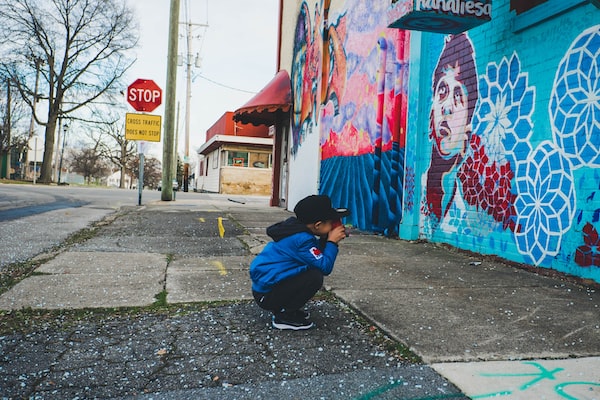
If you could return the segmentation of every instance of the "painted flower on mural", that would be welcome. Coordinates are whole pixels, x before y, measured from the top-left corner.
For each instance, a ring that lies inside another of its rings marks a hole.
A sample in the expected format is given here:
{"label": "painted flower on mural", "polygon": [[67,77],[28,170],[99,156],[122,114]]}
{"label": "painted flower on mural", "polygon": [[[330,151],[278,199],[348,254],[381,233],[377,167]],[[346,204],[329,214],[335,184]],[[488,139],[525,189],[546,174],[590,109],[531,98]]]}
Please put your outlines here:
{"label": "painted flower on mural", "polygon": [[600,24],[583,32],[573,43],[562,60],[557,71],[549,108],[555,141],[563,150],[575,169],[582,166],[595,167],[600,166],[600,81],[599,77],[600,65]]}
{"label": "painted flower on mural", "polygon": [[588,222],[583,229],[583,233],[584,245],[579,246],[576,251],[575,258],[575,262],[579,265],[583,267],[597,266],[600,267],[600,238],[598,233],[592,224]]}
{"label": "painted flower on mural", "polygon": [[514,202],[516,197],[511,190],[511,181],[514,175],[508,162],[501,163],[490,159],[486,153],[486,149],[483,145],[479,136],[473,134],[470,145],[472,153],[461,166],[458,176],[462,184],[463,196],[467,203],[487,212],[496,221],[502,223],[504,229],[509,228],[515,231]]}
{"label": "painted flower on mural", "polygon": [[512,169],[517,168],[515,160],[525,158],[531,151],[530,138],[533,131],[532,118],[535,93],[535,89],[528,85],[528,73],[522,73],[519,59],[517,55],[513,54],[509,61],[505,56],[499,64],[493,63],[488,64],[486,74],[480,77],[479,86],[479,103],[473,119],[474,133],[480,136],[482,144],[490,160],[505,164],[505,158],[512,162]]}
{"label": "painted flower on mural", "polygon": [[491,108],[489,113],[483,118],[481,122],[487,125],[482,133],[481,131],[480,134],[483,142],[483,145],[487,150],[491,159],[501,162],[505,162],[505,150],[502,141],[505,137],[505,133],[513,125],[507,115],[509,110],[506,106],[506,94],[497,95],[496,101]]}
{"label": "painted flower on mural", "polygon": [[487,212],[496,221],[502,223],[503,229],[517,230],[518,226],[515,222],[514,202],[517,196],[513,193],[512,182],[517,159],[525,159],[531,152],[529,140],[533,130],[531,117],[533,113],[535,90],[528,86],[528,77],[526,73],[522,73],[519,58],[514,53],[510,60],[503,58],[500,64],[492,63],[488,64],[486,74],[481,76],[479,82],[479,103],[473,118],[473,133],[470,143],[470,150],[458,174],[462,186],[464,199],[469,204]]}
{"label": "painted flower on mural", "polygon": [[562,237],[570,228],[575,212],[575,192],[574,181],[569,161],[563,156],[561,151],[551,141],[543,141],[530,157],[525,168],[519,171],[516,180],[518,192],[515,204],[516,222],[519,228],[515,233],[516,243],[520,253],[530,257],[535,265],[540,265],[548,257],[556,256],[560,249]]}

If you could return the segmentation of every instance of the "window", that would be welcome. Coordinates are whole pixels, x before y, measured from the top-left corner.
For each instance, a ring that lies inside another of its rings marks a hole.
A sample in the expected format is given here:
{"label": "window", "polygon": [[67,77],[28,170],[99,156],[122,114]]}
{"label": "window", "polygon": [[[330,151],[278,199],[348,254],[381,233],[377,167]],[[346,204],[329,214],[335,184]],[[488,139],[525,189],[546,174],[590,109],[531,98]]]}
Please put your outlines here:
{"label": "window", "polygon": [[511,10],[515,10],[517,14],[518,15],[535,7],[539,5],[548,1],[549,0],[511,0],[510,3],[510,8]]}
{"label": "window", "polygon": [[229,166],[246,167],[248,166],[248,152],[232,151],[228,151],[227,165]]}
{"label": "window", "polygon": [[516,11],[516,15],[513,21],[512,31],[516,33],[520,32],[528,28],[536,25],[551,18],[558,16],[572,9],[589,3],[591,0],[510,0],[511,10]]}
{"label": "window", "polygon": [[271,166],[270,159],[272,154],[268,153],[249,153],[250,157],[250,165],[255,168],[270,168]]}
{"label": "window", "polygon": [[226,154],[226,159],[224,156],[224,165],[231,166],[241,167],[260,168],[271,168],[271,153],[261,152],[237,151],[229,150],[225,152]]}

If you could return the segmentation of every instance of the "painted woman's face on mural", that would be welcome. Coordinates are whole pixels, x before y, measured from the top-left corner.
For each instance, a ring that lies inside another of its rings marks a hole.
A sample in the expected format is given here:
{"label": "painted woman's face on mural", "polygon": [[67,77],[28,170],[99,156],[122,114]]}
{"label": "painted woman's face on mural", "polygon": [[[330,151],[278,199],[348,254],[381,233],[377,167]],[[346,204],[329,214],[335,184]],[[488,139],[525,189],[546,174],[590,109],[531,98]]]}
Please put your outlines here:
{"label": "painted woman's face on mural", "polygon": [[448,67],[439,81],[435,89],[431,115],[433,131],[432,133],[439,152],[442,157],[447,159],[459,154],[464,154],[470,128],[468,118],[468,95],[466,87],[462,82],[457,79],[460,67],[456,66],[454,67]]}

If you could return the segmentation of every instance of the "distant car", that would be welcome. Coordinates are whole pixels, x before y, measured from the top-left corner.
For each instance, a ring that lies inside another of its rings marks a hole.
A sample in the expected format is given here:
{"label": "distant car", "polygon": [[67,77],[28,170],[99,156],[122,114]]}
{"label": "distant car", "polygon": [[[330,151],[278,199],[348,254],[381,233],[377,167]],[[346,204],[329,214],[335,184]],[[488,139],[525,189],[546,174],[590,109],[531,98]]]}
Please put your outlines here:
{"label": "distant car", "polygon": [[[175,178],[172,182],[172,185],[173,191],[177,191],[179,189],[179,185],[177,180]],[[160,191],[161,191],[161,189],[162,181],[160,181],[157,187],[157,190]]]}

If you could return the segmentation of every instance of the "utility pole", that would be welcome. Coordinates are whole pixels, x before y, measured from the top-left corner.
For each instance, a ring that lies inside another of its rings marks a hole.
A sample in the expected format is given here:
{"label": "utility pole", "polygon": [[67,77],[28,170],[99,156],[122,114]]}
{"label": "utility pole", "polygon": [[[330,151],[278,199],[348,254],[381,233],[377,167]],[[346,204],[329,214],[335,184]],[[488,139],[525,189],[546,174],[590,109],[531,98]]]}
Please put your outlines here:
{"label": "utility pole", "polygon": [[[192,70],[192,30],[194,26],[203,27],[208,27],[208,24],[196,24],[189,21],[185,22],[187,28],[186,31],[187,49],[186,60],[186,95],[185,128],[184,158],[183,185],[183,191],[188,193],[189,181],[189,147],[191,106],[191,92]],[[197,55],[194,63],[197,68],[199,65],[199,55]]]}
{"label": "utility pole", "polygon": [[189,143],[190,115],[191,93],[191,53],[192,49],[191,42],[191,32],[192,26],[190,22],[187,23],[187,50],[186,93],[186,110],[185,133],[185,144],[183,176],[183,191],[188,193],[189,175]]}
{"label": "utility pole", "polygon": [[[178,152],[177,151],[179,143],[179,131],[180,109],[180,104],[178,100],[177,104],[176,119],[175,137],[174,138],[175,142],[174,146],[176,154]],[[177,172],[178,156],[175,156],[173,160],[173,171],[175,171],[175,175]]]}
{"label": "utility pole", "polygon": [[178,37],[178,25],[180,5],[180,0],[171,0],[170,5],[169,33],[167,69],[165,116],[162,167],[163,170],[162,179],[161,201],[173,201],[173,193],[172,182],[174,174],[173,168],[174,150],[175,115],[176,93],[177,59]]}

